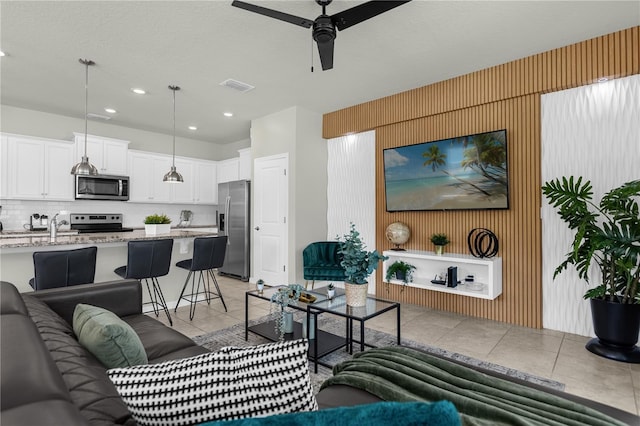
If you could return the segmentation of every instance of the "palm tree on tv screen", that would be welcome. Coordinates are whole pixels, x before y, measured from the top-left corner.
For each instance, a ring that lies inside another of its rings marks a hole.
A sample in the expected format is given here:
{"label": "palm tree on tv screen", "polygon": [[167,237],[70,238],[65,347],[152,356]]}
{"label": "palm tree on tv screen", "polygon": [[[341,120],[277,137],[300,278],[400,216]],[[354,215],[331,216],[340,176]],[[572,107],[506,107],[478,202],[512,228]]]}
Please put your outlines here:
{"label": "palm tree on tv screen", "polygon": [[464,158],[461,164],[464,168],[469,168],[479,173],[488,179],[505,186],[507,185],[506,154],[506,147],[503,132],[493,132],[472,136],[463,144],[466,148],[463,153]]}
{"label": "palm tree on tv screen", "polygon": [[[436,144],[430,146],[428,150],[422,154],[422,157],[426,158],[426,160],[423,164],[423,166],[431,166],[433,172],[435,172],[439,166],[446,165],[446,154],[440,151],[440,148]],[[470,182],[452,174],[445,170],[440,170],[445,174],[463,183],[471,186],[477,190],[489,196],[492,195],[471,182]]]}

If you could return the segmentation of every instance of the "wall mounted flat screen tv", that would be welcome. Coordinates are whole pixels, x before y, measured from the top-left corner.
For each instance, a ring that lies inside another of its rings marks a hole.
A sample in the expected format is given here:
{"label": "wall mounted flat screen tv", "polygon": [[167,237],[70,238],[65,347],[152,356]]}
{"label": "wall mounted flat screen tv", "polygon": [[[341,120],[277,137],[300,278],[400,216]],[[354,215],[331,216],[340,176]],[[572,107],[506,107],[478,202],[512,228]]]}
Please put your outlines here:
{"label": "wall mounted flat screen tv", "polygon": [[500,130],[466,136],[387,149],[383,151],[386,210],[390,212],[403,211],[451,210],[496,209],[509,209],[507,150],[507,130]]}

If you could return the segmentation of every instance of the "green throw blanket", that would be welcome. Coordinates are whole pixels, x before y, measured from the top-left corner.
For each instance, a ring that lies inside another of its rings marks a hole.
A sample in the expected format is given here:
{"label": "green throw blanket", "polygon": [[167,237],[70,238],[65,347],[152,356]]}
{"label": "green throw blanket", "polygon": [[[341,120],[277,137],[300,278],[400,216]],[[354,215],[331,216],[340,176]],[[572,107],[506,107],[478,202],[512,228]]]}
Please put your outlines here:
{"label": "green throw blanket", "polygon": [[469,368],[413,349],[402,347],[386,347],[355,354],[353,359],[336,365],[333,370],[334,376],[323,383],[322,388],[336,384],[347,385],[364,390],[386,401],[434,401],[447,400],[452,402],[460,413],[463,425],[597,425],[608,426],[624,424],[591,408],[539,390],[481,373]]}

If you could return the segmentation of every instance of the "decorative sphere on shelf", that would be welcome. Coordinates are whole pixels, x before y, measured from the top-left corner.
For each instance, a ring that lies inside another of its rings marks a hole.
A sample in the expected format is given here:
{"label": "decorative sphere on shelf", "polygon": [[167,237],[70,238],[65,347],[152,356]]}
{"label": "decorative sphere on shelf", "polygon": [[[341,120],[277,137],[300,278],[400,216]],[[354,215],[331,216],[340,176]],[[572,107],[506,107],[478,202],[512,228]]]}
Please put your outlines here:
{"label": "decorative sphere on shelf", "polygon": [[386,228],[385,235],[389,242],[397,246],[391,250],[403,251],[405,250],[399,247],[399,246],[406,243],[409,239],[411,235],[410,229],[406,224],[399,222],[392,223]]}

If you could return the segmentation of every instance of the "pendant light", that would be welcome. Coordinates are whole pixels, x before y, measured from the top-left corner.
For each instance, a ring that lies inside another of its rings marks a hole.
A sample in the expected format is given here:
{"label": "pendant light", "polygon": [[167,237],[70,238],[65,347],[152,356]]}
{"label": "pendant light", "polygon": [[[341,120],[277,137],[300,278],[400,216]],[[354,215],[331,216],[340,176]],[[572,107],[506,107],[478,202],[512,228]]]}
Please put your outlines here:
{"label": "pendant light", "polygon": [[172,166],[170,171],[164,175],[163,181],[170,183],[183,183],[183,178],[181,174],[176,171],[175,162],[175,119],[176,115],[175,110],[175,95],[176,91],[180,90],[180,86],[168,86],[169,89],[173,91],[173,159]]}
{"label": "pendant light", "polygon": [[88,120],[87,116],[88,112],[88,67],[96,64],[91,60],[83,59],[79,59],[79,62],[85,65],[86,72],[85,73],[85,125],[84,148],[84,154],[80,163],[78,163],[72,167],[71,172],[72,175],[98,175],[98,171],[96,167],[90,163],[87,154],[87,136]]}

